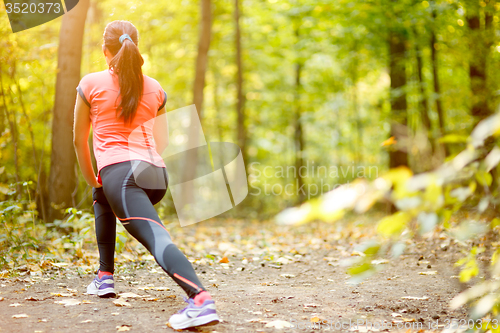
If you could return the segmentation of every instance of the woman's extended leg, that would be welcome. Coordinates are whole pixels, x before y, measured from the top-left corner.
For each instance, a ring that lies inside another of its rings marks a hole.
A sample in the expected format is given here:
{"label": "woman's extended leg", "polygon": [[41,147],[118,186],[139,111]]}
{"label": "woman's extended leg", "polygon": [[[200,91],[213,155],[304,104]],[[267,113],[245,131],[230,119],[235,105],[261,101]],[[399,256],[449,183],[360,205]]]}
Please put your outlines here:
{"label": "woman's extended leg", "polygon": [[[139,164],[147,162],[132,161],[111,165],[102,169],[101,174],[104,192],[112,210],[123,224],[127,231],[149,250],[157,262],[179,285],[192,299],[204,289],[191,264],[172,241],[170,236],[159,218],[149,196],[157,196],[158,191],[163,192],[162,197],[166,191],[166,185],[164,190],[160,189],[154,190],[140,188],[136,183],[134,171],[139,169]],[[149,172],[146,167],[143,173]],[[153,166],[151,168],[162,169]],[[164,178],[160,180],[165,182]]]}
{"label": "woman's extended leg", "polygon": [[[159,218],[153,205],[164,196],[168,183],[164,169],[156,167],[145,162],[137,161],[131,161],[111,165],[101,169],[101,176],[104,192],[111,208],[128,231],[151,252],[157,262],[188,295],[188,306],[180,312],[172,316],[169,320],[170,325],[175,329],[181,329],[220,322],[216,313],[215,305],[210,296],[204,289],[191,264],[187,259],[173,243],[169,234]],[[145,188],[139,187],[136,183],[154,185],[153,187]],[[164,181],[163,189],[156,187]],[[146,181],[140,181],[142,177]]]}

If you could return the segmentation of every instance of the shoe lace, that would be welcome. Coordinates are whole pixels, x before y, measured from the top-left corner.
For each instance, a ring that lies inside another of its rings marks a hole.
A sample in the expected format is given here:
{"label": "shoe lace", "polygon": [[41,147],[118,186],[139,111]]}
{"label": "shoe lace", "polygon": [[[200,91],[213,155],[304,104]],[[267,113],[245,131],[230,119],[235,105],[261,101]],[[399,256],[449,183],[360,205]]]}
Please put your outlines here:
{"label": "shoe lace", "polygon": [[187,303],[188,303],[188,306],[187,306],[183,309],[177,312],[179,313],[183,313],[186,309],[190,307],[191,304],[194,304],[194,299],[183,296],[183,300]]}

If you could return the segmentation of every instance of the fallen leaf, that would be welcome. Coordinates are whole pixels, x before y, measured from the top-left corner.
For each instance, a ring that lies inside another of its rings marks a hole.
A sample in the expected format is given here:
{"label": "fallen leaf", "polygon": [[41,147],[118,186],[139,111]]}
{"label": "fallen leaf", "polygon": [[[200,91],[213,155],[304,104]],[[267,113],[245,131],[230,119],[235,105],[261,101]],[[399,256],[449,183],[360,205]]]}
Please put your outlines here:
{"label": "fallen leaf", "polygon": [[70,306],[78,305],[82,303],[79,300],[75,299],[65,299],[61,301],[55,301],[55,303],[64,305],[65,307]]}
{"label": "fallen leaf", "polygon": [[146,290],[155,289],[155,287],[145,286],[141,286],[137,287],[137,289],[142,290]]}
{"label": "fallen leaf", "polygon": [[312,317],[310,320],[310,322],[314,323],[322,321],[321,320],[319,317],[315,316],[316,317]]}
{"label": "fallen leaf", "polygon": [[116,306],[123,307],[129,307],[132,305],[125,300],[121,298],[119,299],[113,301],[113,302]]}
{"label": "fallen leaf", "polygon": [[130,329],[131,325],[122,325],[120,326],[116,326],[117,331],[119,332],[130,331]]}
{"label": "fallen leaf", "polygon": [[36,298],[32,296],[25,298],[25,300],[30,301],[42,301],[46,299],[44,298]]}
{"label": "fallen leaf", "polygon": [[291,274],[281,274],[280,276],[287,278],[292,278],[296,276],[292,274]]}
{"label": "fallen leaf", "polygon": [[220,263],[229,263],[229,261],[227,257],[226,256],[222,258],[219,262]]}
{"label": "fallen leaf", "polygon": [[93,321],[90,319],[87,320],[79,322],[82,323],[89,323]]}
{"label": "fallen leaf", "polygon": [[13,315],[12,318],[17,319],[23,318],[27,318],[30,317],[26,314],[16,314],[18,315]]}
{"label": "fallen leaf", "polygon": [[94,303],[94,302],[86,300],[83,300],[82,303],[85,304],[90,304]]}
{"label": "fallen leaf", "polygon": [[74,296],[74,294],[66,293],[51,293],[51,295],[58,297],[69,297]]}
{"label": "fallen leaf", "polygon": [[119,313],[111,313],[111,315],[115,316],[119,315]]}
{"label": "fallen leaf", "polygon": [[436,275],[437,273],[437,271],[428,271],[424,272],[419,272],[419,275]]}
{"label": "fallen leaf", "polygon": [[426,296],[421,297],[409,296],[400,297],[403,298],[401,299],[416,300],[426,300],[430,298]]}
{"label": "fallen leaf", "polygon": [[314,308],[319,306],[319,305],[311,303],[309,304],[304,304],[304,308],[310,308],[314,307]]}
{"label": "fallen leaf", "polygon": [[370,262],[374,265],[376,265],[385,264],[389,262],[387,259],[376,259],[378,260],[373,260]]}
{"label": "fallen leaf", "polygon": [[253,318],[251,319],[245,320],[246,322],[251,323],[261,322],[263,320],[260,318]]}
{"label": "fallen leaf", "polygon": [[3,301],[4,299],[4,297],[0,297],[0,301]]}
{"label": "fallen leaf", "polygon": [[276,320],[270,322],[265,325],[266,328],[275,328],[279,329],[284,328],[289,328],[293,326],[292,324],[286,321],[280,320]]}
{"label": "fallen leaf", "polygon": [[161,291],[170,291],[170,288],[166,287],[157,287],[153,289],[156,289],[154,290]]}
{"label": "fallen leaf", "polygon": [[144,301],[156,301],[159,299],[157,298],[150,297],[146,298],[143,298]]}
{"label": "fallen leaf", "polygon": [[147,295],[142,296],[134,293],[121,293],[123,294],[119,294],[119,297],[124,298],[140,298],[145,296],[149,296]]}
{"label": "fallen leaf", "polygon": [[58,267],[62,267],[70,265],[67,263],[52,263],[52,266]]}
{"label": "fallen leaf", "polygon": [[9,305],[11,307],[18,307],[23,305],[19,303],[14,303]]}
{"label": "fallen leaf", "polygon": [[403,316],[399,313],[392,313],[391,315],[394,317],[401,317]]}

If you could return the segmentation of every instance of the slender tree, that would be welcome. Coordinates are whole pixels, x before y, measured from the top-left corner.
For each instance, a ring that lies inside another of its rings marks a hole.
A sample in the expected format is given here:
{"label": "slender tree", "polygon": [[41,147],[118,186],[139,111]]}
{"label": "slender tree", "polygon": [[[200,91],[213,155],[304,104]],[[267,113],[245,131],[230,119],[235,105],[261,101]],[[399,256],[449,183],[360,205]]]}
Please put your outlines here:
{"label": "slender tree", "polygon": [[205,80],[208,61],[208,52],[210,47],[212,23],[211,0],[201,0],[201,14],[200,33],[198,45],[198,50],[195,68],[195,78],[193,88],[193,102],[197,109],[198,114],[201,121],[202,117],[203,93],[205,85]]}
{"label": "slender tree", "polygon": [[77,6],[63,16],[60,30],[58,56],[58,68],[52,126],[52,142],[50,172],[48,189],[51,206],[49,219],[61,218],[61,209],[75,204],[75,191],[77,183],[76,170],[76,157],[74,151],[72,137],[73,111],[76,98],[76,88],[80,79],[80,70],[84,27],[90,0],[80,0]]}
{"label": "slender tree", "polygon": [[[295,157],[295,163],[297,178],[297,185],[298,203],[305,201],[305,193],[303,189],[304,181],[301,170],[302,166],[304,166],[304,154],[305,150],[304,129],[302,115],[302,108],[300,100],[301,96],[302,88],[301,78],[303,65],[299,50],[297,50],[295,69],[295,85],[294,90],[295,94],[294,101],[294,135]],[[294,19],[296,43],[298,45],[301,37],[300,32],[301,18],[299,17]]]}
{"label": "slender tree", "polygon": [[19,136],[17,120],[16,113],[8,108],[6,98],[6,89],[4,89],[3,78],[0,74],[0,92],[2,96],[3,105],[3,109],[5,113],[5,117],[9,125],[11,136],[11,141],[13,150],[14,168],[15,172],[16,188],[16,195],[17,199],[20,199],[21,189],[20,179],[19,172],[19,158],[18,154],[19,140]]}
{"label": "slender tree", "polygon": [[[203,115],[203,109],[204,92],[208,62],[208,52],[210,47],[212,24],[212,17],[211,0],[201,0],[201,16],[197,57],[195,67],[195,77],[193,85],[193,104],[195,104],[199,119],[202,121]],[[185,164],[186,179],[195,179],[196,172],[196,168],[198,161],[198,152],[195,148],[186,152]],[[182,194],[184,203],[188,203],[192,201],[194,188],[186,185]],[[194,142],[198,142],[198,127],[190,126],[189,140],[193,140]]]}
{"label": "slender tree", "polygon": [[237,102],[236,106],[237,116],[237,141],[243,155],[244,162],[247,163],[247,129],[245,123],[246,118],[245,111],[245,96],[243,92],[243,75],[242,54],[241,39],[240,16],[240,7],[239,0],[234,0],[235,7],[234,9],[235,35],[236,60],[237,70],[236,78],[237,88]]}
{"label": "slender tree", "polygon": [[391,81],[391,116],[392,120],[391,129],[391,136],[395,138],[397,142],[397,147],[389,153],[390,160],[389,163],[390,168],[401,166],[408,166],[408,154],[405,146],[408,140],[406,86],[407,83],[405,65],[406,42],[407,40],[405,31],[396,28],[392,28],[389,34],[389,73]]}
{"label": "slender tree", "polygon": [[[488,8],[482,8],[480,1],[466,0],[467,19],[469,30],[470,59],[469,68],[469,73],[471,85],[471,113],[474,118],[476,123],[487,117],[493,113],[493,111],[488,103],[491,94],[489,90],[487,79],[487,64],[493,40],[494,33],[493,26],[493,17]],[[494,0],[487,0],[483,3],[488,7],[493,5]],[[480,19],[483,15],[483,20]]]}
{"label": "slender tree", "polygon": [[[438,118],[440,136],[444,136],[446,134],[445,125],[445,118],[444,109],[442,103],[440,81],[438,71],[439,67],[438,56],[437,50],[438,48],[435,29],[435,24],[431,31],[430,45],[431,53],[431,63],[433,75],[433,87],[435,98],[435,102]],[[449,149],[447,145],[443,144],[444,152],[445,156],[449,156]],[[435,23],[436,15],[434,11],[433,15]]]}

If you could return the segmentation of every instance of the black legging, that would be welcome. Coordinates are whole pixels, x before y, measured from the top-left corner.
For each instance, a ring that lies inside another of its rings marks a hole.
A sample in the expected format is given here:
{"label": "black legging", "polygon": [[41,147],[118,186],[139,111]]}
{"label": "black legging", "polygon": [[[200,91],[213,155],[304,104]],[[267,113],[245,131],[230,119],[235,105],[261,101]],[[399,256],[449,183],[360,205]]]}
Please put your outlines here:
{"label": "black legging", "polygon": [[100,257],[100,270],[114,273],[114,257],[116,234],[116,222],[115,215],[122,223],[128,232],[147,248],[154,257],[156,261],[179,286],[192,298],[204,289],[189,261],[172,242],[170,235],[162,223],[153,205],[159,202],[165,194],[168,184],[168,178],[165,168],[161,168],[143,161],[134,160],[105,166],[100,172],[103,187],[93,189],[96,234]]}

